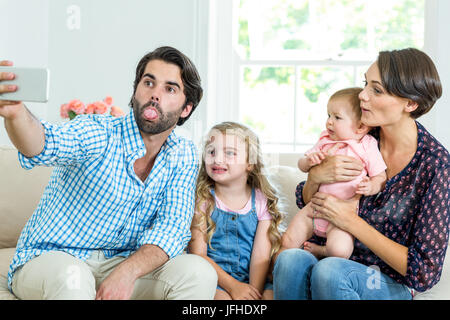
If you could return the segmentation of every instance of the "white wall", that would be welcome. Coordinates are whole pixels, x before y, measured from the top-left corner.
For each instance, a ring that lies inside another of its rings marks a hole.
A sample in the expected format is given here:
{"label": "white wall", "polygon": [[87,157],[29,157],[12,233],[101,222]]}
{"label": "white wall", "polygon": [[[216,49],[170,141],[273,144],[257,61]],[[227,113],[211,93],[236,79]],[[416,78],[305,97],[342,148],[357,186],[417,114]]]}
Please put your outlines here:
{"label": "white wall", "polygon": [[[0,0],[0,30],[2,30],[0,37],[0,60],[13,60],[16,66],[45,67],[48,65],[48,0],[40,0],[36,1],[26,0]],[[36,103],[28,103],[27,106],[36,116],[46,118],[47,116],[47,109],[46,104]],[[3,125],[3,118],[0,117],[0,145],[12,145],[10,142]]]}
{"label": "white wall", "polygon": [[450,39],[450,1],[446,0],[427,0],[427,10],[425,13],[427,22],[425,28],[425,44],[424,49],[431,57],[435,63],[440,76],[443,88],[443,94],[429,113],[418,119],[449,151],[450,149],[450,127],[449,123],[450,117]]}
{"label": "white wall", "polygon": [[[59,115],[59,106],[71,99],[78,98],[86,102],[102,99],[107,95],[113,96],[116,104],[128,111],[136,64],[141,56],[160,45],[172,45],[187,54],[197,66],[203,81],[204,98],[189,121],[177,130],[182,134],[190,135],[197,141],[207,128],[227,113],[225,108],[216,106],[231,106],[237,99],[231,93],[231,70],[217,75],[209,65],[226,64],[221,58],[223,51],[231,51],[231,40],[219,36],[223,33],[215,28],[231,27],[231,21],[217,25],[217,20],[224,16],[225,0],[82,0],[0,0],[0,59],[12,59],[17,66],[49,67],[51,73],[50,100],[47,104],[31,103],[26,104],[34,114],[53,122],[62,121]],[[427,0],[427,18],[425,50],[434,60],[438,68],[444,88],[443,95],[431,112],[419,120],[450,150],[450,62],[450,23],[450,0]],[[11,145],[0,117],[0,145]],[[73,5],[80,9],[79,28],[72,29],[74,22],[74,13],[67,10]],[[209,16],[210,6],[218,9]]]}
{"label": "white wall", "polygon": [[[144,54],[162,45],[174,46],[191,58],[198,68],[204,84],[206,83],[207,51],[208,0],[94,0],[0,0],[0,28],[2,32],[0,44],[0,59],[14,60],[16,66],[48,67],[50,71],[50,94],[48,104],[26,104],[34,114],[52,122],[60,122],[59,108],[61,104],[76,98],[86,103],[100,100],[109,95],[114,99],[115,104],[128,111],[128,103],[131,97],[136,65]],[[203,123],[206,116],[204,98],[188,122],[179,129],[184,134],[189,134],[196,123]],[[0,130],[0,145],[11,145],[2,123]]]}
{"label": "white wall", "polygon": [[438,68],[443,86],[443,93],[442,97],[438,102],[436,106],[434,131],[437,137],[449,151],[450,149],[450,79],[450,1],[446,0],[438,0],[436,11],[437,13],[438,27],[435,35],[437,39],[436,43],[437,47],[434,52],[436,60],[437,68]]}

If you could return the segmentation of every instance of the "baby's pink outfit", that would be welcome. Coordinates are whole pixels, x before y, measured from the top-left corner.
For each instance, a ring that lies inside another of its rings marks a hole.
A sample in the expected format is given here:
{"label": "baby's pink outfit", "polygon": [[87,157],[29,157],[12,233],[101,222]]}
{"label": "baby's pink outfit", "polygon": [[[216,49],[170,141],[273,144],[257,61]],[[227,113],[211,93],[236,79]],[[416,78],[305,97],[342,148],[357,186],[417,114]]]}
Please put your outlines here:
{"label": "baby's pink outfit", "polygon": [[[319,188],[320,192],[330,194],[340,199],[346,200],[351,198],[355,195],[356,189],[359,184],[365,176],[373,177],[386,170],[387,167],[379,150],[377,140],[367,133],[360,141],[352,139],[340,141],[331,140],[327,131],[325,129],[321,134],[318,142],[309,150],[304,155],[308,155],[312,153],[321,151],[325,153],[337,143],[344,143],[345,145],[336,151],[333,155],[344,155],[353,157],[362,161],[364,168],[362,172],[358,177],[351,181],[345,182],[339,182],[328,184],[321,184]],[[313,219],[314,231],[318,236],[326,237],[326,232],[329,222],[323,219]]]}

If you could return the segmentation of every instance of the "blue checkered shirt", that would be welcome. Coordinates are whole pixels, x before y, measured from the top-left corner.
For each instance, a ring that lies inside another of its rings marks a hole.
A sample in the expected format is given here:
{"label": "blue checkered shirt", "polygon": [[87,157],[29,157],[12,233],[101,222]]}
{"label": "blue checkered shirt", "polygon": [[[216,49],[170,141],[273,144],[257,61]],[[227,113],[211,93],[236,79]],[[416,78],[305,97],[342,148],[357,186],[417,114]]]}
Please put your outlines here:
{"label": "blue checkered shirt", "polygon": [[118,118],[101,115],[83,115],[61,125],[56,125],[40,120],[45,129],[45,146],[43,151],[35,157],[28,158],[19,153],[19,161],[23,168],[30,169],[37,165],[54,166],[53,172],[37,208],[26,224],[19,238],[15,255],[10,266],[8,276],[8,286],[11,291],[12,278],[15,271],[29,260],[48,251],[58,250],[63,251],[83,260],[88,259],[93,250],[102,250],[107,258],[118,255],[127,257],[145,243],[157,245],[171,258],[183,252],[190,238],[190,225],[194,210],[195,186],[199,163],[197,150],[192,141],[178,136],[172,131],[158,154],[151,172],[145,182],[141,181],[134,171],[134,162],[145,155],[146,150],[132,111],[128,115]]}

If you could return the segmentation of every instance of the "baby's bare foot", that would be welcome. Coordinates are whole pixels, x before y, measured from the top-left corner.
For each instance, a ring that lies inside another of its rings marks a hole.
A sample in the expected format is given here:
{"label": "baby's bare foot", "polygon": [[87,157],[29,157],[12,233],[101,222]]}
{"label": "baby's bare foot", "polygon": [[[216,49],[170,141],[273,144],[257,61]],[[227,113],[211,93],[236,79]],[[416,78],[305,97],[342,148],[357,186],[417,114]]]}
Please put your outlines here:
{"label": "baby's bare foot", "polygon": [[305,250],[311,253],[318,259],[322,258],[327,256],[326,247],[327,246],[322,246],[309,242],[305,242],[303,247],[304,249]]}

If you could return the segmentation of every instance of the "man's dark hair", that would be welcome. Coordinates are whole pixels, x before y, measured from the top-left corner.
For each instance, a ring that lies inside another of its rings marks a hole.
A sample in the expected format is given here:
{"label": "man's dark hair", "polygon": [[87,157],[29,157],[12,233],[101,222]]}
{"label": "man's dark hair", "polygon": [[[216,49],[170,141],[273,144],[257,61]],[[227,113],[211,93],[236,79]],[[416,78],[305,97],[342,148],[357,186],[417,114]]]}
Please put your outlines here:
{"label": "man's dark hair", "polygon": [[175,64],[180,68],[181,76],[184,88],[184,92],[186,99],[183,109],[185,108],[187,104],[192,104],[192,109],[189,115],[184,118],[179,118],[177,125],[180,126],[191,116],[201,99],[203,94],[203,90],[201,86],[201,80],[198,71],[190,59],[180,51],[172,47],[164,46],[154,50],[154,51],[147,53],[139,62],[136,68],[136,74],[134,82],[133,95],[129,105],[132,106],[132,101],[139,83],[142,77],[148,62],[155,60],[161,60],[167,63]]}
{"label": "man's dark hair", "polygon": [[378,58],[377,62],[380,73],[383,86],[389,94],[409,99],[417,103],[418,105],[417,109],[411,112],[411,116],[415,119],[428,112],[442,95],[442,89],[441,82],[436,68],[430,57],[420,50],[411,48],[406,49],[380,52]]}

